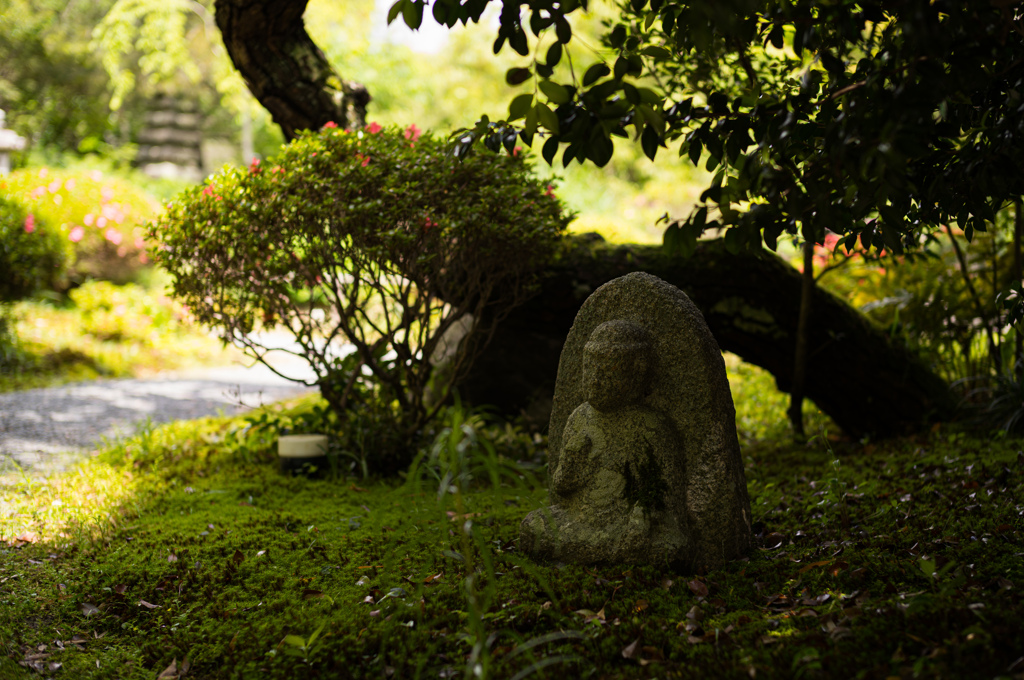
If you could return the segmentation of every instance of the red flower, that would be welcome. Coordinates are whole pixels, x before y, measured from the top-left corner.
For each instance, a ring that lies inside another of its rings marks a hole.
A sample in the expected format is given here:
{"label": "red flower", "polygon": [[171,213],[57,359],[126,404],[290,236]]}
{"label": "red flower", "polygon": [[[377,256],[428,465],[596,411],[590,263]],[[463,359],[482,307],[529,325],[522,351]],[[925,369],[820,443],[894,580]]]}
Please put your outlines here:
{"label": "red flower", "polygon": [[24,225],[24,229],[26,233],[32,233],[35,229],[35,219],[33,213],[28,213],[25,219]]}
{"label": "red flower", "polygon": [[204,189],[202,193],[208,196],[213,195],[212,185],[207,185]]}
{"label": "red flower", "polygon": [[384,128],[375,122],[371,122],[364,128],[367,133],[371,134],[375,134],[379,132]]}
{"label": "red flower", "polygon": [[370,156],[365,156],[361,164],[362,167],[366,167],[369,164],[370,160]]}
{"label": "red flower", "polygon": [[404,132],[404,137],[412,142],[416,142],[422,134],[422,130],[421,130],[414,124],[410,124],[408,128]]}
{"label": "red flower", "polygon": [[333,121],[329,121],[323,125],[323,129],[327,129],[336,128],[339,126]]}
{"label": "red flower", "polygon": [[556,196],[553,190],[553,186],[549,184],[546,188],[545,195],[550,198],[554,199]]}

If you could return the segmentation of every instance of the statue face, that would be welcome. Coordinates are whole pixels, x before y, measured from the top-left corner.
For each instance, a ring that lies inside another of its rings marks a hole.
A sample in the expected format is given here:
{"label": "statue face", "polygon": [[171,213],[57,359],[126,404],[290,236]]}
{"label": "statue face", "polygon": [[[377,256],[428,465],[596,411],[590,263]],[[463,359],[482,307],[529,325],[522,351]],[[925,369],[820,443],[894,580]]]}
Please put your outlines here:
{"label": "statue face", "polygon": [[643,355],[630,352],[631,347],[589,343],[584,349],[583,369],[584,397],[594,409],[603,412],[611,412],[642,401],[645,391],[647,362]]}
{"label": "statue face", "polygon": [[584,397],[594,409],[603,412],[614,411],[629,405],[640,403],[647,394],[648,389],[651,348],[646,332],[638,325],[629,321],[619,319],[603,323],[594,330],[584,348],[583,365],[583,379]]}

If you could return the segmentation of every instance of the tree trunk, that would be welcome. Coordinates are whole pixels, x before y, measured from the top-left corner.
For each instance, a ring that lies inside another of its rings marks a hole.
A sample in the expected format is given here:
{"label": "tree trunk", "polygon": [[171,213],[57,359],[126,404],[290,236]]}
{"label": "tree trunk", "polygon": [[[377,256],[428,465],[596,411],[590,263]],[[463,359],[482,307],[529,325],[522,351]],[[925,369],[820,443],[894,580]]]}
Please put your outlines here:
{"label": "tree trunk", "polygon": [[[772,254],[730,254],[720,241],[701,242],[694,256],[684,260],[667,256],[659,246],[608,245],[594,235],[572,238],[565,254],[551,267],[537,295],[506,318],[460,388],[462,396],[477,404],[493,404],[506,413],[522,412],[536,423],[546,423],[561,349],[579,306],[599,285],[632,271],[647,271],[683,289],[700,308],[721,348],[773,373],[780,389],[788,392],[794,371],[795,343],[802,285],[800,273]],[[950,418],[956,403],[947,386],[920,359],[891,340],[858,311],[817,286],[813,291],[814,322],[809,326],[805,393],[850,436],[887,436],[917,429],[929,422]]]}
{"label": "tree trunk", "polygon": [[307,4],[307,0],[215,0],[215,18],[229,56],[257,100],[270,112],[289,141],[302,129],[317,130],[331,121],[344,128],[361,127],[365,121],[365,110],[370,97],[365,87],[355,82],[345,81],[333,70],[322,51],[315,45],[305,31],[302,17]]}
{"label": "tree trunk", "polygon": [[793,379],[790,392],[791,402],[787,413],[791,422],[795,438],[800,441],[807,440],[803,422],[803,406],[806,381],[809,325],[815,282],[813,262],[814,240],[806,239],[803,245],[803,271],[801,275],[801,294],[795,342]]}

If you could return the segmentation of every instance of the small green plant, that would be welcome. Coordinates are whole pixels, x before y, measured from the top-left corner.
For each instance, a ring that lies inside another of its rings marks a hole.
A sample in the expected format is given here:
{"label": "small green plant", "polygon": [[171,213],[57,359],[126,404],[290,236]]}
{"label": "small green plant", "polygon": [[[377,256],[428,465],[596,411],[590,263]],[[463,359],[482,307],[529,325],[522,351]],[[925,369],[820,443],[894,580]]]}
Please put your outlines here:
{"label": "small green plant", "polygon": [[291,634],[285,636],[277,647],[279,649],[286,654],[301,658],[307,666],[312,665],[312,657],[315,643],[323,630],[326,624],[321,624],[307,639],[297,635]]}
{"label": "small green plant", "polygon": [[257,334],[260,329],[283,328],[298,346],[290,351],[309,362],[323,397],[341,418],[375,404],[372,428],[394,433],[395,437],[370,437],[352,453],[372,471],[393,473],[406,467],[415,453],[418,434],[445,403],[451,389],[502,318],[529,294],[544,263],[551,257],[570,218],[544,182],[535,179],[523,159],[485,155],[459,160],[448,154],[444,143],[411,127],[404,131],[371,125],[356,133],[332,127],[299,136],[268,164],[254,163],[249,170],[225,169],[203,186],[185,191],[151,232],[160,244],[153,255],[173,275],[173,291],[201,321],[263,362],[270,350]]}

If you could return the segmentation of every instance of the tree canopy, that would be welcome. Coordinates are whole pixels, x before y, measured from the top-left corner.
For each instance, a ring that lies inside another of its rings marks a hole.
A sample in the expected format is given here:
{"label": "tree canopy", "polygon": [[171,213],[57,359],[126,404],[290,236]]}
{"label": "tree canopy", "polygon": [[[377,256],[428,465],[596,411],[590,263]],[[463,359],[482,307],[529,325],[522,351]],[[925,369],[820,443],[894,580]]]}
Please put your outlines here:
{"label": "tree canopy", "polygon": [[[544,136],[542,152],[547,161],[607,163],[614,152],[615,139],[633,135],[651,159],[669,149],[716,173],[698,208],[686,219],[669,224],[665,242],[677,251],[690,252],[705,229],[724,226],[726,242],[734,249],[764,243],[772,248],[785,231],[822,243],[826,229],[841,235],[840,245],[898,252],[919,246],[922,236],[938,225],[956,222],[969,238],[992,223],[997,211],[1024,191],[1020,161],[1024,137],[1020,115],[1024,102],[1024,25],[1015,0],[986,3],[913,0],[874,2],[847,0],[631,0],[621,5],[621,16],[609,25],[603,40],[616,56],[581,69],[574,64],[568,79],[556,77],[554,66],[567,57],[573,38],[571,14],[586,9],[586,0],[503,2],[495,52],[507,46],[523,56],[533,55],[530,65],[508,71],[509,84],[533,82],[533,91],[513,98],[506,121],[482,120],[458,138],[461,152],[479,140],[495,149]],[[487,1],[434,0],[429,12],[447,26],[480,20]],[[389,16],[417,27],[428,4],[414,0],[398,0]]]}

